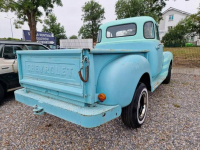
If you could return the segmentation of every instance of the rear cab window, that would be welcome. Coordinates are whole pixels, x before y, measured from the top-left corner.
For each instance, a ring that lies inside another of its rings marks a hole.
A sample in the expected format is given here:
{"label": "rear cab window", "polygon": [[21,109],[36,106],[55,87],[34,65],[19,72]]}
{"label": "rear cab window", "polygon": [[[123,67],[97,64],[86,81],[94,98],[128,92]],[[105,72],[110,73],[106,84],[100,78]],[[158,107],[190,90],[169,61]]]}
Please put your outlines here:
{"label": "rear cab window", "polygon": [[135,35],[137,31],[137,27],[135,23],[128,23],[130,24],[125,24],[113,26],[107,28],[106,35],[107,38],[113,38],[120,37],[133,36]]}

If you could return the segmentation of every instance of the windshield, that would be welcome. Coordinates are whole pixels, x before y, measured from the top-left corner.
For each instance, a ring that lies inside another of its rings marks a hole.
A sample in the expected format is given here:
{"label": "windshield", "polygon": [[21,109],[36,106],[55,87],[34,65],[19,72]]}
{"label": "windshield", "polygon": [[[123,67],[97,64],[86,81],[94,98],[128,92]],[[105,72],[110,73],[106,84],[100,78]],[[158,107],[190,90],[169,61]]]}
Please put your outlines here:
{"label": "windshield", "polygon": [[29,50],[47,50],[49,49],[41,45],[26,45]]}

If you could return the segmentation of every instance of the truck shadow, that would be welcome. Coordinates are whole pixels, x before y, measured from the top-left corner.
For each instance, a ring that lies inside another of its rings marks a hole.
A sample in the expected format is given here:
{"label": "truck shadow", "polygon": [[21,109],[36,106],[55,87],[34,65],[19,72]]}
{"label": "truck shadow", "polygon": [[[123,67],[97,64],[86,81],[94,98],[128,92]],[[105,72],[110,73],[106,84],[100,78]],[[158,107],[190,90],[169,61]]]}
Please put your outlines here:
{"label": "truck shadow", "polygon": [[10,101],[13,101],[14,99],[14,91],[13,91],[6,93],[6,94],[3,100],[1,101],[0,102],[0,106]]}

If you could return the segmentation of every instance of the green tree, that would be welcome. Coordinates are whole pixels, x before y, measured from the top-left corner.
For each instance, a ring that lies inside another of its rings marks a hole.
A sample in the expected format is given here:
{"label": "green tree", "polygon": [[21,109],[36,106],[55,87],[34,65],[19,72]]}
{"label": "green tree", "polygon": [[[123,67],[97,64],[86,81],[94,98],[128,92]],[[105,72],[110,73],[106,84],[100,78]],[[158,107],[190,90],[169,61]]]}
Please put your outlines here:
{"label": "green tree", "polygon": [[169,30],[169,32],[165,34],[166,35],[162,38],[162,42],[163,42],[165,47],[181,47],[185,46],[186,40],[184,36],[185,34],[186,36],[187,31],[183,29],[186,28],[183,25],[179,24],[177,26]]}
{"label": "green tree", "polygon": [[15,12],[17,18],[14,23],[16,28],[20,28],[24,23],[24,22],[28,22],[31,34],[31,41],[36,41],[36,35],[37,29],[36,31],[37,22],[41,22],[40,18],[43,14],[40,8],[44,8],[43,9],[46,14],[46,15],[50,12],[51,12],[54,7],[54,4],[57,4],[58,6],[62,6],[62,4],[61,0],[0,0],[0,11],[5,12],[12,11],[10,12]]}
{"label": "green tree", "polygon": [[100,25],[101,25],[102,20],[105,19],[104,14],[105,13],[104,9],[99,3],[94,1],[95,0],[91,0],[91,1],[85,3],[85,4],[82,8],[83,13],[82,18],[84,25],[80,28],[79,32],[79,36],[82,36],[82,38],[92,38],[94,42],[95,40],[96,42],[98,30]]}
{"label": "green tree", "polygon": [[60,23],[57,23],[57,18],[54,14],[50,14],[49,16],[48,14],[48,18],[44,20],[44,23],[42,31],[45,32],[53,33],[56,38],[56,44],[59,45],[60,45],[60,39],[67,39],[67,35],[66,37],[64,26],[63,25],[62,27]]}
{"label": "green tree", "polygon": [[165,0],[118,0],[115,6],[115,10],[117,17],[117,19],[130,18],[130,17],[143,16],[149,16],[153,17],[158,23],[162,18],[162,15],[161,11],[165,6],[166,5]]}
{"label": "green tree", "polygon": [[200,37],[200,11],[198,11],[198,13],[191,15],[187,17],[183,20],[179,22],[176,26],[168,31],[162,39],[162,43],[163,42],[165,47],[180,47],[185,46],[185,44],[187,41],[188,36],[194,35],[192,36],[199,35]]}
{"label": "green tree", "polygon": [[20,41],[20,39],[8,37],[9,38],[0,38],[0,40],[13,40]]}
{"label": "green tree", "polygon": [[199,7],[199,11],[195,14],[190,15],[185,21],[185,25],[186,23],[187,28],[189,28],[190,32],[195,32],[199,37],[200,39],[200,9]]}
{"label": "green tree", "polygon": [[77,39],[79,38],[75,35],[72,35],[72,37],[71,35],[69,39]]}

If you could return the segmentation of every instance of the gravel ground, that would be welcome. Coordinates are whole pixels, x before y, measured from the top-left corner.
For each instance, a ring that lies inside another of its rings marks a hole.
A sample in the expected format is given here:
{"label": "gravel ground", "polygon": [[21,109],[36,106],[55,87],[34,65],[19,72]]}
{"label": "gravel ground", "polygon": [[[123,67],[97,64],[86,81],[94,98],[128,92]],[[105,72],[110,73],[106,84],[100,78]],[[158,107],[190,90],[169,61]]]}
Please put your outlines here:
{"label": "gravel ground", "polygon": [[95,149],[155,149],[200,149],[200,76],[177,74],[173,74],[172,77],[171,83],[167,85],[161,85],[154,93],[150,93],[150,98],[149,111],[145,123],[141,128],[132,130],[124,126],[120,117],[96,128],[88,129],[79,126],[68,122],[51,115],[46,114],[42,116],[34,116],[32,112],[32,108],[17,102],[14,99],[13,93],[9,93],[4,104],[0,108],[0,149],[38,150],[55,149],[82,149],[86,150]]}

